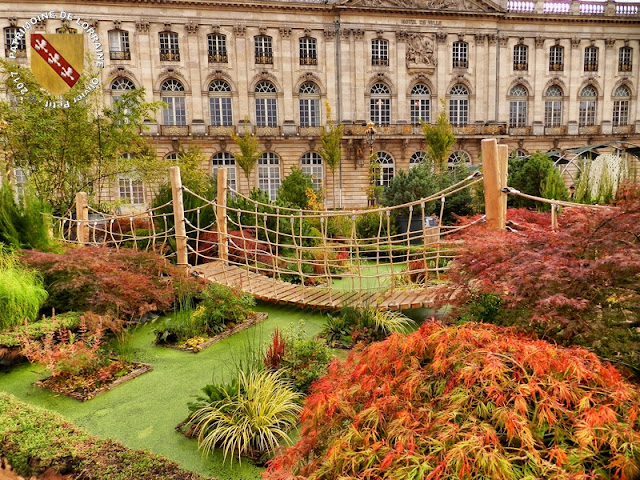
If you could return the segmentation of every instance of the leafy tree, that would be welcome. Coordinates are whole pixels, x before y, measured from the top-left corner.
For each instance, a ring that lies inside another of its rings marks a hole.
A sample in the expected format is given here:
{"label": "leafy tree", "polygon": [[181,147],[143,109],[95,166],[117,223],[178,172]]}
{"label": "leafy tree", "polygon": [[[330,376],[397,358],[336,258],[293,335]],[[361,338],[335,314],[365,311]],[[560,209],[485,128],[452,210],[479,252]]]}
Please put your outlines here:
{"label": "leafy tree", "polygon": [[[549,199],[562,200],[567,200],[569,195],[568,191],[559,171],[555,168],[552,168],[547,171],[547,174],[541,185],[542,197]],[[550,205],[546,204],[538,205],[541,210],[545,211],[550,209]]]}
{"label": "leafy tree", "polygon": [[[0,121],[7,126],[1,138],[7,159],[7,169],[22,168],[35,193],[42,201],[51,205],[56,213],[65,212],[73,203],[76,192],[84,190],[99,198],[101,189],[111,180],[122,174],[136,172],[140,175],[156,175],[159,167],[154,151],[147,139],[140,136],[140,130],[145,128],[144,120],[151,117],[161,104],[144,102],[144,89],[126,91],[120,100],[110,107],[102,107],[100,89],[95,90],[80,101],[74,102],[74,98],[83,93],[91,77],[90,72],[82,76],[74,87],[60,98],[51,96],[38,85],[29,69],[18,68],[21,82],[28,87],[30,96],[20,103],[0,101]],[[19,98],[19,94],[8,74],[5,83],[9,92]],[[16,70],[17,66],[1,60],[0,69],[5,73]],[[47,106],[59,101],[57,109]]]}
{"label": "leafy tree", "polygon": [[[528,157],[518,158],[510,158],[509,163],[509,170],[508,185],[518,190],[523,193],[539,197],[559,199],[564,199],[568,198],[568,192],[565,186],[563,189],[560,183],[562,182],[559,172],[553,173],[548,173],[552,170],[556,170],[551,159],[546,155],[537,152]],[[516,207],[536,208],[541,206],[536,201],[527,199],[520,197],[515,196],[509,197],[509,201]],[[547,195],[554,195],[553,197],[545,196],[545,185],[547,185]]]}
{"label": "leafy tree", "polygon": [[427,322],[416,332],[408,336],[396,335],[351,354],[346,362],[330,364],[328,375],[315,382],[301,415],[302,422],[300,438],[296,445],[281,452],[269,465],[264,480],[303,479],[310,480],[392,478],[396,480],[423,479],[453,479],[600,478],[632,479],[640,475],[640,417],[638,411],[640,392],[610,365],[584,349],[566,349],[491,325],[469,324],[456,327],[444,327],[436,322]]}
{"label": "leafy tree", "polygon": [[291,172],[282,182],[278,190],[277,200],[277,204],[291,208],[310,209],[309,201],[310,199],[309,192],[314,192],[317,197],[320,193],[313,188],[313,182],[311,176],[302,172],[302,170],[292,165]]}
{"label": "leafy tree", "polygon": [[332,173],[333,195],[333,206],[336,207],[335,190],[336,192],[335,172],[339,165],[342,157],[341,141],[343,134],[343,130],[342,125],[335,126],[331,118],[331,111],[330,106],[327,101],[326,105],[328,122],[327,129],[323,130],[320,137],[321,143],[318,153],[321,157],[323,161],[328,167]]}
{"label": "leafy tree", "polygon": [[247,129],[245,129],[242,135],[238,135],[232,132],[231,137],[239,147],[240,153],[235,156],[236,163],[242,170],[247,180],[247,184],[250,188],[250,176],[258,161],[261,155],[257,138]]}
{"label": "leafy tree", "polygon": [[446,164],[450,150],[456,140],[454,135],[453,128],[449,122],[446,112],[445,104],[444,100],[441,100],[441,106],[435,126],[421,121],[421,125],[427,146],[427,153],[429,157],[434,163],[437,172],[444,172],[446,169]]}

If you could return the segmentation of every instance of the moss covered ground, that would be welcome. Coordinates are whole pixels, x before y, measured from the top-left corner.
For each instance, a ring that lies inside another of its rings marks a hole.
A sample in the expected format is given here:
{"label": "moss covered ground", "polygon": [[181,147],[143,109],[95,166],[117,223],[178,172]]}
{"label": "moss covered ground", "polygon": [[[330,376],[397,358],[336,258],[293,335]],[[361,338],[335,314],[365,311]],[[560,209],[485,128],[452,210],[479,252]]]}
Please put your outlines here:
{"label": "moss covered ground", "polygon": [[269,318],[263,323],[235,335],[196,354],[178,351],[153,345],[153,324],[139,326],[132,337],[133,360],[152,364],[154,370],[84,403],[34,387],[33,382],[43,377],[43,368],[25,363],[7,372],[0,371],[0,390],[13,394],[22,400],[54,411],[95,435],[118,440],[130,448],[146,449],[178,462],[183,468],[222,480],[247,480],[259,478],[262,470],[248,461],[232,465],[224,464],[219,453],[204,459],[197,449],[196,441],[187,439],[173,428],[188,415],[187,403],[195,398],[205,384],[225,378],[235,373],[234,367],[242,357],[242,352],[252,344],[260,344],[268,340],[274,328],[284,329],[289,323],[304,320],[307,334],[315,335],[322,329],[325,314],[279,306],[259,303],[256,310],[269,313]]}

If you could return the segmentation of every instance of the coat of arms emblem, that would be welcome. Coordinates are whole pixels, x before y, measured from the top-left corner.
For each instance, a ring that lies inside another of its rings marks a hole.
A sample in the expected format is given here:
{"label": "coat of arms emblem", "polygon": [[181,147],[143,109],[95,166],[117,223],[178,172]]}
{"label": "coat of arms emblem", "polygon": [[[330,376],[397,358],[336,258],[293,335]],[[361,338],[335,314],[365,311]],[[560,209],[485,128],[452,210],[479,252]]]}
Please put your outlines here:
{"label": "coat of arms emblem", "polygon": [[76,84],[84,69],[84,36],[76,34],[43,34],[31,33],[31,69],[34,76],[41,86],[54,95],[62,95]]}

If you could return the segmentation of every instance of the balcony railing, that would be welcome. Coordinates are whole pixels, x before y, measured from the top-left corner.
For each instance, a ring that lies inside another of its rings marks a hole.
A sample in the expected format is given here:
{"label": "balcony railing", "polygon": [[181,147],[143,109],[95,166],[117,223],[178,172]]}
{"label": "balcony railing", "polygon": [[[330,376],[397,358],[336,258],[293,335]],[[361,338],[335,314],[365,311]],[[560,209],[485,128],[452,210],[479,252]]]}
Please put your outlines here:
{"label": "balcony railing", "polygon": [[229,136],[235,132],[235,126],[221,126],[210,125],[208,128],[208,136]]}
{"label": "balcony railing", "polygon": [[131,60],[131,55],[130,51],[110,51],[110,59],[113,60]]}
{"label": "balcony railing", "polygon": [[516,71],[527,71],[528,69],[528,64],[526,63],[514,63],[513,66],[513,70]]}
{"label": "balcony railing", "polygon": [[209,54],[208,57],[208,62],[211,63],[228,63],[228,56],[225,54]]}
{"label": "balcony railing", "polygon": [[388,66],[389,64],[388,58],[372,58],[372,65],[375,66]]}
{"label": "balcony railing", "polygon": [[584,71],[587,72],[594,72],[598,70],[598,64],[596,63],[594,64],[585,64],[584,67]]}
{"label": "balcony railing", "polygon": [[506,123],[495,123],[497,124],[478,125],[474,125],[454,126],[453,128],[456,135],[464,136],[467,135],[507,135],[507,127]]}
{"label": "balcony railing", "polygon": [[632,64],[619,64],[619,71],[622,72],[631,72],[632,70]]}
{"label": "balcony railing", "polygon": [[180,61],[180,53],[171,53],[161,52],[160,55],[160,60],[163,61]]}
{"label": "balcony railing", "polygon": [[309,127],[311,126],[301,127],[303,126],[299,127],[298,132],[299,136],[304,137],[318,137],[323,133],[324,129],[323,127],[319,126]]}
{"label": "balcony railing", "polygon": [[515,127],[509,127],[508,133],[512,136],[526,136],[531,135],[531,131],[532,131],[530,126],[517,126]]}
{"label": "balcony railing", "polygon": [[612,129],[613,134],[620,135],[631,134],[635,133],[635,125],[620,125],[618,126],[613,126],[613,131]]}
{"label": "balcony railing", "polygon": [[453,68],[468,68],[468,61],[466,60],[454,60],[453,63]]}
{"label": "balcony railing", "polygon": [[255,129],[255,134],[258,136],[280,136],[280,127],[278,126],[256,126]]}
{"label": "balcony railing", "polygon": [[567,126],[548,126],[544,128],[544,134],[546,135],[555,136],[566,135],[567,131]]}
{"label": "balcony railing", "polygon": [[188,136],[190,131],[189,126],[187,125],[161,125],[161,135],[166,136]]}
{"label": "balcony railing", "polygon": [[564,70],[564,66],[563,63],[550,63],[549,66],[549,71],[562,71]]}
{"label": "balcony railing", "polygon": [[[14,55],[17,58],[26,58],[26,49],[17,49]],[[8,59],[11,52],[12,51],[8,48],[6,48],[5,51],[5,55]]]}
{"label": "balcony railing", "polygon": [[579,126],[579,134],[582,135],[596,135],[601,133],[601,126],[599,125],[594,125],[590,126]]}
{"label": "balcony railing", "polygon": [[273,56],[271,55],[269,56],[256,56],[255,63],[258,64],[273,64]]}
{"label": "balcony railing", "polygon": [[317,65],[318,63],[318,61],[316,57],[311,57],[307,56],[309,57],[300,57],[300,65]]}

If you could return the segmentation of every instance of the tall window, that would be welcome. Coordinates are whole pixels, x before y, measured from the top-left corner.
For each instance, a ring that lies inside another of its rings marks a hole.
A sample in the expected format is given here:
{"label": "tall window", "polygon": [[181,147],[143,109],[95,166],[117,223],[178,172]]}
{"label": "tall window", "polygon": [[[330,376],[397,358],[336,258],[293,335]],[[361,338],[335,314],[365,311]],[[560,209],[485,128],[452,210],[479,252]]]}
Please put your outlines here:
{"label": "tall window", "polygon": [[226,152],[220,152],[213,155],[211,160],[212,162],[212,174],[216,179],[218,170],[222,168],[227,168],[227,187],[232,190],[237,190],[236,171],[236,165],[234,156],[230,153]]}
{"label": "tall window", "polygon": [[178,34],[174,32],[160,32],[159,36],[160,42],[160,61],[180,61],[180,56],[178,38]]}
{"label": "tall window", "polygon": [[394,176],[395,169],[394,164],[394,159],[389,153],[380,151],[381,152],[376,152],[376,158],[380,168],[378,177],[375,182],[376,185],[383,186],[385,187],[389,185]]}
{"label": "tall window", "polygon": [[621,72],[627,72],[632,71],[632,53],[633,51],[631,47],[626,46],[619,48],[618,70]]}
{"label": "tall window", "polygon": [[629,119],[629,104],[631,93],[627,86],[622,85],[615,89],[613,96],[614,97],[613,108],[613,115],[612,120],[613,126],[623,126],[628,125]]}
{"label": "tall window", "polygon": [[[4,29],[5,39],[5,54],[8,58],[11,49],[14,39],[19,31],[19,29],[15,27],[8,27]],[[16,48],[15,57],[26,57],[26,43],[25,36],[21,36],[17,42]]]}
{"label": "tall window", "polygon": [[410,109],[411,123],[415,125],[420,124],[421,121],[428,123],[430,122],[430,97],[431,93],[428,87],[423,84],[417,84],[411,89],[410,104]]}
{"label": "tall window", "polygon": [[390,89],[384,83],[377,83],[371,88],[370,95],[370,119],[374,124],[381,125],[387,125],[390,123],[391,95]]}
{"label": "tall window", "polygon": [[271,201],[276,199],[280,183],[280,158],[274,153],[268,152],[264,152],[258,162],[258,187],[262,190],[267,192]]}
{"label": "tall window", "polygon": [[119,197],[123,202],[133,204],[135,205],[144,204],[144,186],[142,180],[130,178],[131,177],[121,177],[118,179],[119,193]]}
{"label": "tall window", "polygon": [[270,36],[260,35],[255,37],[254,36],[255,58],[255,64],[273,64],[273,50],[272,39]]}
{"label": "tall window", "polygon": [[373,39],[371,45],[371,57],[372,65],[377,66],[389,66],[388,45],[388,41],[383,39]]}
{"label": "tall window", "polygon": [[558,127],[562,125],[562,101],[563,91],[556,85],[552,85],[545,91],[545,103],[544,126],[547,127]]}
{"label": "tall window", "polygon": [[260,127],[268,127],[277,126],[277,107],[276,88],[271,82],[265,81],[261,81],[255,86],[256,121],[256,125]]}
{"label": "tall window", "polygon": [[173,79],[168,79],[161,86],[161,101],[166,103],[167,107],[163,111],[163,125],[186,125],[186,110],[184,92],[185,90],[183,85],[180,81]]}
{"label": "tall window", "polygon": [[458,150],[453,152],[452,152],[448,158],[447,164],[449,169],[453,169],[459,164],[463,164],[471,167],[471,158],[467,153],[462,150]]}
{"label": "tall window", "polygon": [[299,47],[300,65],[317,65],[317,43],[315,38],[309,37],[302,37],[299,41]]}
{"label": "tall window", "polygon": [[19,201],[25,198],[25,190],[27,183],[27,177],[25,171],[21,168],[13,168],[14,182],[14,188],[16,199]]}
{"label": "tall window", "polygon": [[564,48],[558,45],[554,45],[550,47],[549,66],[549,71],[563,71],[564,66]]}
{"label": "tall window", "polygon": [[468,44],[465,42],[458,41],[453,43],[452,52],[453,68],[468,68]]}
{"label": "tall window", "polygon": [[585,47],[584,56],[584,71],[587,72],[598,71],[598,48],[593,46]]}
{"label": "tall window", "polygon": [[424,151],[418,151],[413,154],[412,155],[409,160],[409,169],[410,169],[423,162],[426,157],[426,152]]}
{"label": "tall window", "polygon": [[320,91],[316,84],[312,82],[307,82],[302,84],[299,90],[300,126],[305,127],[315,127],[320,125]]}
{"label": "tall window", "polygon": [[129,32],[124,30],[110,30],[108,39],[109,38],[110,60],[130,60],[131,56],[129,38]]}
{"label": "tall window", "polygon": [[209,90],[210,124],[214,126],[230,126],[233,124],[232,117],[232,108],[231,89],[228,83],[222,80],[215,80],[210,83]]}
{"label": "tall window", "polygon": [[301,169],[303,173],[312,176],[313,188],[319,192],[323,187],[323,168],[322,159],[319,154],[312,152],[304,154],[301,158]]}
{"label": "tall window", "polygon": [[518,44],[514,46],[513,53],[513,71],[528,71],[528,46],[522,44]]}
{"label": "tall window", "polygon": [[580,93],[579,100],[579,126],[594,126],[596,123],[596,115],[597,93],[594,87],[588,84]]}
{"label": "tall window", "polygon": [[460,84],[458,84],[453,86],[450,91],[449,106],[449,119],[451,124],[455,126],[462,126],[468,124],[469,118],[469,94],[467,88]]}
{"label": "tall window", "polygon": [[208,59],[209,63],[227,63],[228,61],[227,49],[226,40],[226,36],[221,34],[210,34],[207,36],[208,42]]}
{"label": "tall window", "polygon": [[509,127],[523,127],[527,125],[527,102],[528,93],[525,87],[521,85],[516,85],[509,91],[510,101],[510,106]]}

